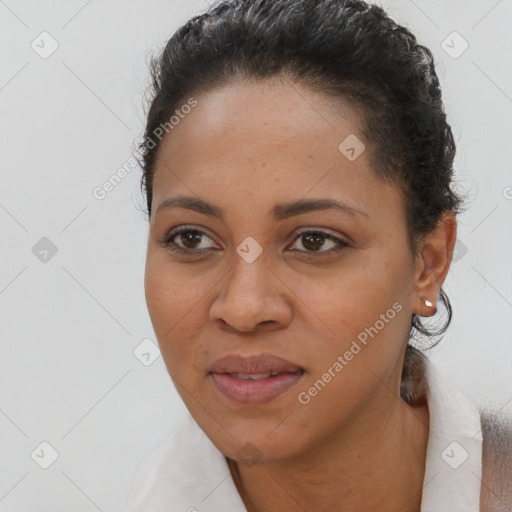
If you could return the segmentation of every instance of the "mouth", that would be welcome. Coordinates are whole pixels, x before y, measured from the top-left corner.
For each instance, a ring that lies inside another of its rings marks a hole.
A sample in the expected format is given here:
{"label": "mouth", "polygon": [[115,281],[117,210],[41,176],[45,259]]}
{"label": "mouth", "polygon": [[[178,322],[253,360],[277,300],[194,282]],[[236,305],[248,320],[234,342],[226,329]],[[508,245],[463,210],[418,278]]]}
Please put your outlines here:
{"label": "mouth", "polygon": [[210,370],[209,375],[215,388],[223,398],[228,400],[231,404],[242,405],[263,405],[279,397],[295,386],[303,377],[306,370],[285,360],[269,354],[261,354],[253,357],[229,356],[217,361]]}
{"label": "mouth", "polygon": [[224,375],[229,375],[231,378],[245,380],[256,380],[254,381],[266,379],[273,377],[280,376],[286,373],[291,373],[304,372],[300,369],[296,372],[279,372],[275,371],[264,373],[253,374],[233,373],[227,373]]}

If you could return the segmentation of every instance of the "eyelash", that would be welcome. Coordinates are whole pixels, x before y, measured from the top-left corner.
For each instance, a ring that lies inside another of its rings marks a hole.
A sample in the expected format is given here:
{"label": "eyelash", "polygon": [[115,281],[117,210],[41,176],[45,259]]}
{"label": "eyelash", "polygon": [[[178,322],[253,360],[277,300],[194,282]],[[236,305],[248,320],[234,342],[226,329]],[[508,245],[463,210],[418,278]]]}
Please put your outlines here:
{"label": "eyelash", "polygon": [[[184,226],[182,227],[170,232],[165,238],[159,241],[159,244],[163,247],[171,251],[179,254],[194,255],[201,255],[213,249],[203,249],[199,250],[189,249],[184,249],[179,246],[172,240],[183,233],[192,232],[205,236],[211,239],[206,233],[190,226]],[[336,243],[339,247],[325,251],[308,251],[295,249],[291,251],[301,253],[307,257],[313,258],[322,257],[322,255],[329,255],[338,253],[351,246],[347,242],[335,236],[320,230],[308,229],[299,232],[293,241],[293,244],[303,236],[309,234],[318,234],[323,236],[326,240],[330,240]]]}

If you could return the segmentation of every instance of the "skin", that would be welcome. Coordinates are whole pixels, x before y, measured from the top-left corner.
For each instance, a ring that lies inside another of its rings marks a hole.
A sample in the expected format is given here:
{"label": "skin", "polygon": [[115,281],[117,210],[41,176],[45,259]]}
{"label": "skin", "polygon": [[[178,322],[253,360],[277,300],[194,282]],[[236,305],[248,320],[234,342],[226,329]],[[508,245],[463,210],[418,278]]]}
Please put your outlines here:
{"label": "skin", "polygon": [[[400,378],[412,314],[431,316],[450,265],[456,234],[455,216],[448,211],[434,231],[422,240],[415,256],[408,247],[404,205],[396,187],[381,183],[371,171],[367,150],[351,162],[337,148],[350,133],[361,137],[359,113],[348,104],[278,78],[261,82],[235,81],[195,96],[199,104],[165,137],[159,151],[154,182],[145,276],[146,303],[166,366],[181,397],[197,423],[227,459],[234,481],[249,512],[298,511],[420,511],[429,430],[428,406],[412,407],[399,397]],[[231,354],[253,355],[265,351],[306,369],[300,384],[269,403],[257,407],[232,404],[215,390],[207,370],[216,359]],[[373,325],[396,301],[403,307],[306,406],[298,401],[298,393],[306,391],[347,351],[360,332]],[[275,204],[303,199],[332,198],[347,202],[366,213],[367,217],[331,209],[312,211],[275,222],[270,213]],[[224,221],[176,206],[156,212],[163,200],[180,195],[199,197],[224,210]],[[203,255],[179,255],[158,243],[174,228],[185,224],[206,233],[195,242],[175,236],[174,244],[190,250],[207,249]],[[337,244],[324,237],[315,245],[296,232],[305,227],[336,236],[350,244],[339,253],[328,253]],[[250,235],[264,250],[251,264],[242,259],[235,249]],[[252,464],[241,461],[249,442],[257,450]],[[427,298],[434,307],[425,306]]]}

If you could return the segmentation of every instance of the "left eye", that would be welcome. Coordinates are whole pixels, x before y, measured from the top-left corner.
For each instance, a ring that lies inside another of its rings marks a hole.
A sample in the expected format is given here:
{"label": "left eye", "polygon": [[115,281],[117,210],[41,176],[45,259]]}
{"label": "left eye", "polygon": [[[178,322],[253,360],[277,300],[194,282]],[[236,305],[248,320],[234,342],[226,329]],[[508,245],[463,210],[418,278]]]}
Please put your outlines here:
{"label": "left eye", "polygon": [[[347,242],[326,232],[314,230],[299,232],[294,242],[301,240],[302,246],[306,248],[305,252],[310,253],[318,252],[327,253],[339,252],[349,245]],[[330,249],[326,250],[320,250],[325,244],[326,239],[332,244]]]}

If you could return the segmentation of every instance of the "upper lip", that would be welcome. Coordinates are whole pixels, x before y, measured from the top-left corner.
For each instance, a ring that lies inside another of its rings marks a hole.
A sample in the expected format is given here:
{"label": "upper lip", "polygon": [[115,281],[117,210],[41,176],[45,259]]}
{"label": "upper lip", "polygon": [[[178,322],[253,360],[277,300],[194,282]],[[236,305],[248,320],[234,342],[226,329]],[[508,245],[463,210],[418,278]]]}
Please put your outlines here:
{"label": "upper lip", "polygon": [[252,374],[260,374],[272,372],[274,373],[287,372],[295,372],[302,369],[302,368],[286,360],[271,354],[263,353],[261,354],[246,357],[239,355],[229,355],[219,359],[214,362],[210,369],[210,373],[229,373]]}

